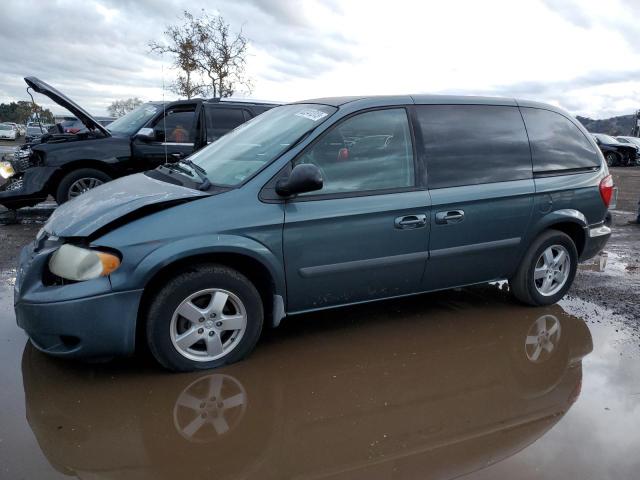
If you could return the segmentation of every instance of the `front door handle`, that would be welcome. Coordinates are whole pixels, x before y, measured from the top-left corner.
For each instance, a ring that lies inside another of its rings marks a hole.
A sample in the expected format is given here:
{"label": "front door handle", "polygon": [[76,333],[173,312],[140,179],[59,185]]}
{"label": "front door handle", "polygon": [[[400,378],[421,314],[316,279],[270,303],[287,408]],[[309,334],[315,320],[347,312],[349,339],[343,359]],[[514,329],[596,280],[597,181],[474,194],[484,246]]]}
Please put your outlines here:
{"label": "front door handle", "polygon": [[438,224],[446,224],[457,223],[461,222],[464,218],[464,211],[460,210],[454,210],[450,211],[436,212],[435,223]]}
{"label": "front door handle", "polygon": [[414,215],[409,215],[398,217],[394,221],[395,228],[402,229],[411,229],[423,227],[427,224],[427,216],[424,214],[416,214]]}

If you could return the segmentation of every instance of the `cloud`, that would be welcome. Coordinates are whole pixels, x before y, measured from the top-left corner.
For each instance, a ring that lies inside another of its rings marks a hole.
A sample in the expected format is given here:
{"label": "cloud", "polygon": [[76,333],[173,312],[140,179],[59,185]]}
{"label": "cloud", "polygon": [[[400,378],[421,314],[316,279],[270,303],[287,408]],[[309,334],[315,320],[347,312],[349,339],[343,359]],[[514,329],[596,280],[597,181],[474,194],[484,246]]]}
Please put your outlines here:
{"label": "cloud", "polygon": [[[116,99],[137,96],[148,101],[163,98],[162,84],[172,81],[171,58],[149,54],[148,41],[161,39],[165,28],[176,21],[186,7],[195,15],[204,7],[208,13],[221,13],[234,29],[241,28],[250,41],[248,72],[254,80],[256,98],[291,100],[326,96],[407,93],[448,93],[514,96],[560,104],[574,113],[593,117],[629,113],[640,106],[640,30],[640,4],[635,0],[521,0],[517,2],[460,0],[449,2],[396,0],[392,5],[360,0],[220,0],[216,2],[172,0],[59,0],[44,2],[33,0],[4,0],[0,20],[0,40],[3,50],[0,66],[0,101],[27,99],[23,77],[32,74],[55,86],[95,114],[105,114],[107,104]],[[166,99],[175,98],[171,93],[164,92]]]}

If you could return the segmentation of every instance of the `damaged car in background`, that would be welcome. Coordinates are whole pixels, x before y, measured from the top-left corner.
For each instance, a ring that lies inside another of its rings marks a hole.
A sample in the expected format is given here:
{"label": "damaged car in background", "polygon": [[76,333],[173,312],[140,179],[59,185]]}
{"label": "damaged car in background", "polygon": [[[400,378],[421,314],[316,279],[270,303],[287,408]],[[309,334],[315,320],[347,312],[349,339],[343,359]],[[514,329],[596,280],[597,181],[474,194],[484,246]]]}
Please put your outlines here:
{"label": "damaged car in background", "polygon": [[104,120],[93,116],[58,90],[35,77],[25,77],[29,89],[46,96],[70,112],[83,124],[84,128],[70,129],[58,124],[53,132],[44,133],[32,143],[21,146],[10,160],[0,162],[0,175],[6,180],[0,188],[0,204],[10,209],[32,206],[43,201],[50,195],[61,204],[97,186],[122,176],[155,168],[167,162],[177,162],[252,118],[276,105],[264,102],[192,99],[165,103],[149,101],[104,127]]}
{"label": "damaged car in background", "polygon": [[623,143],[609,135],[598,133],[592,134],[606,161],[608,166],[633,166],[637,164],[638,158],[640,159],[639,148],[633,144],[629,143]]}

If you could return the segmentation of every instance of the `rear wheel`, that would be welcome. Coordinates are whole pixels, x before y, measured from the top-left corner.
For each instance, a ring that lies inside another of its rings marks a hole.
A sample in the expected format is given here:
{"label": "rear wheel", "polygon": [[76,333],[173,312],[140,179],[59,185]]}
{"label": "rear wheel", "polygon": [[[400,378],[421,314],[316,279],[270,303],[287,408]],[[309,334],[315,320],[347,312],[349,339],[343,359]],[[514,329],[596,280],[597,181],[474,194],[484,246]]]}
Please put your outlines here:
{"label": "rear wheel", "polygon": [[110,176],[100,170],[87,168],[75,170],[63,177],[58,186],[56,193],[56,200],[59,205],[80,195],[83,193],[111,180]]}
{"label": "rear wheel", "polygon": [[263,321],[263,309],[260,295],[252,283],[239,272],[220,265],[205,265],[179,275],[169,282],[160,290],[152,301],[146,321],[147,340],[152,354],[166,368],[177,371],[188,371],[214,368],[240,360],[252,351],[261,333]]}
{"label": "rear wheel", "polygon": [[509,281],[511,290],[516,299],[524,303],[536,306],[549,305],[555,303],[563,297],[572,284],[576,272],[578,260],[578,252],[572,239],[564,233],[556,230],[548,230],[535,239],[529,248],[515,276]]}

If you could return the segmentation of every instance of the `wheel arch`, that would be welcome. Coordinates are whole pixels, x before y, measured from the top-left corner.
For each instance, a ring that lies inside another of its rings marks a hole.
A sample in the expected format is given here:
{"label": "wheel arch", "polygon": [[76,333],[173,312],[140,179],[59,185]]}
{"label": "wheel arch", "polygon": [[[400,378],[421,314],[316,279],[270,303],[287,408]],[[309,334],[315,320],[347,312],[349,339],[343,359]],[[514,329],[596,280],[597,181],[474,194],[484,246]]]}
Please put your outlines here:
{"label": "wheel arch", "polygon": [[568,235],[574,243],[578,252],[578,256],[581,256],[586,245],[587,237],[588,223],[585,216],[580,211],[572,209],[565,209],[561,210],[557,210],[548,214],[542,218],[534,230],[534,234],[531,237],[531,241],[544,231],[552,229],[560,231]]}
{"label": "wheel arch", "polygon": [[140,339],[144,338],[144,328],[146,316],[154,294],[165,283],[171,278],[179,273],[195,268],[199,265],[216,263],[234,269],[246,276],[256,287],[262,299],[266,324],[277,326],[284,313],[284,301],[286,292],[283,275],[278,273],[274,263],[277,259],[267,259],[255,251],[246,248],[229,246],[214,247],[183,251],[157,264],[147,272],[143,281],[144,286],[137,317],[136,338]]}
{"label": "wheel arch", "polygon": [[102,161],[96,160],[74,160],[74,161],[60,165],[58,169],[54,173],[49,180],[47,185],[48,193],[55,195],[58,187],[64,177],[75,170],[86,168],[90,168],[101,171],[113,179],[118,176],[113,168],[108,164]]}

